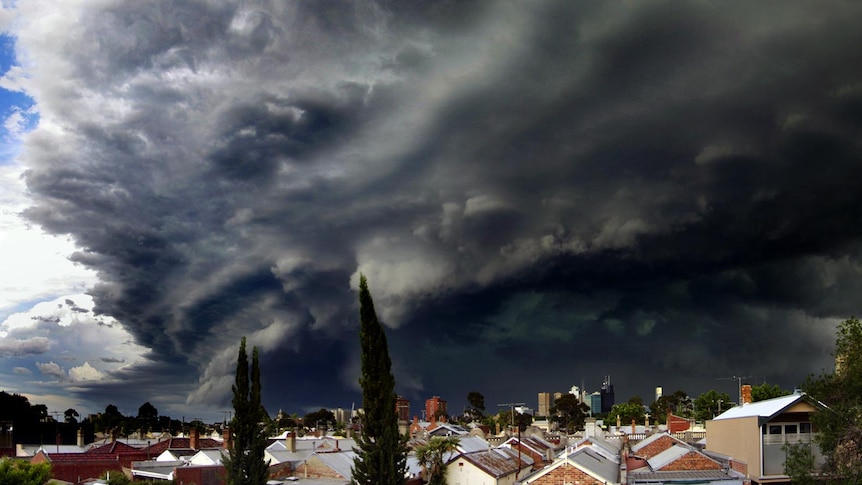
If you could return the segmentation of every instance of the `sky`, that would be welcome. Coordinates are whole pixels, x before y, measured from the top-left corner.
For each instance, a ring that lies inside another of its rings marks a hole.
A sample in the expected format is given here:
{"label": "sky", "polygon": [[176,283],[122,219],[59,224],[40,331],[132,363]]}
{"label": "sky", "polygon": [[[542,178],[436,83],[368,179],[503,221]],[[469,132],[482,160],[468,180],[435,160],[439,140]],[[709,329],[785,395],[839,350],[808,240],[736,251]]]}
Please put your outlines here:
{"label": "sky", "polygon": [[5,0],[0,15],[0,136],[0,387],[58,411],[99,412],[111,403],[130,416],[149,401],[164,415],[220,420],[229,408],[238,344],[243,336],[260,349],[264,402],[270,413],[360,407],[357,284],[365,274],[381,321],[386,327],[397,392],[411,399],[415,415],[428,397],[440,395],[457,415],[471,390],[483,393],[488,412],[513,401],[537,407],[537,392],[568,391],[574,384],[594,392],[609,375],[619,401],[637,395],[651,403],[657,386],[695,396],[714,388],[734,396],[739,382],[792,388],[831,366],[836,324],[862,312],[862,35],[859,2],[648,1],[644,2],[518,1],[81,1]]}

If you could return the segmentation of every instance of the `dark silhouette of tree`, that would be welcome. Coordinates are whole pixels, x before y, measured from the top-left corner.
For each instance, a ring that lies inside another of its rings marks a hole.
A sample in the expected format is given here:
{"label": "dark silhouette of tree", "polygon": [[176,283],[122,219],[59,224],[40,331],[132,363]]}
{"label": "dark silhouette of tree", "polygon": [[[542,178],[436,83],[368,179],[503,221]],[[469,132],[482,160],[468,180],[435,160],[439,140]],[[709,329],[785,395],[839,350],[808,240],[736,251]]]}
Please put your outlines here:
{"label": "dark silhouette of tree", "polygon": [[582,403],[578,397],[572,394],[565,394],[556,400],[550,411],[555,421],[562,424],[564,430],[570,433],[583,427],[589,408],[586,404]]}
{"label": "dark silhouette of tree", "polygon": [[239,348],[233,396],[234,417],[231,422],[231,431],[233,439],[233,446],[224,460],[226,485],[264,485],[268,478],[268,464],[264,459],[264,451],[266,444],[262,423],[264,417],[262,411],[258,347],[253,347],[252,365],[250,375],[246,347],[246,338],[243,337]]}
{"label": "dark silhouette of tree", "polygon": [[364,414],[361,420],[361,432],[357,440],[358,452],[353,465],[353,482],[362,485],[401,485],[405,479],[407,449],[406,444],[407,438],[399,434],[397,422],[395,385],[385,332],[377,317],[365,276],[360,274],[359,295],[360,315],[361,373],[359,380],[363,393],[363,408]]}
{"label": "dark silhouette of tree", "polygon": [[484,415],[485,410],[484,397],[482,394],[476,391],[470,391],[467,396],[467,400],[469,407],[467,414],[471,421],[481,421]]}
{"label": "dark silhouette of tree", "polygon": [[66,410],[64,414],[65,418],[65,423],[73,424],[77,424],[77,418],[80,417],[79,413],[74,409],[70,408]]}
{"label": "dark silhouette of tree", "polygon": [[303,420],[306,427],[320,428],[325,429],[331,424],[335,424],[335,417],[333,413],[325,408],[321,408],[320,410],[306,414]]}

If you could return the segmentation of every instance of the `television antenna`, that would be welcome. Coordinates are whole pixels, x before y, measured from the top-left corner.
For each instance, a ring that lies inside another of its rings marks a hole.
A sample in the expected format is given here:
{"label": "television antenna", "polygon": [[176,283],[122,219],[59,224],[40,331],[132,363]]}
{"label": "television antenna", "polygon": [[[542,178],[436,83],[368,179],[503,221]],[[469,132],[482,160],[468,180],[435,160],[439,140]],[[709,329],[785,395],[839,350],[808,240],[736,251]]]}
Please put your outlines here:
{"label": "television antenna", "polygon": [[733,380],[737,381],[738,387],[738,399],[737,403],[741,406],[743,403],[742,393],[741,388],[743,379],[748,379],[752,376],[731,376],[729,377],[723,377],[715,379],[717,380]]}

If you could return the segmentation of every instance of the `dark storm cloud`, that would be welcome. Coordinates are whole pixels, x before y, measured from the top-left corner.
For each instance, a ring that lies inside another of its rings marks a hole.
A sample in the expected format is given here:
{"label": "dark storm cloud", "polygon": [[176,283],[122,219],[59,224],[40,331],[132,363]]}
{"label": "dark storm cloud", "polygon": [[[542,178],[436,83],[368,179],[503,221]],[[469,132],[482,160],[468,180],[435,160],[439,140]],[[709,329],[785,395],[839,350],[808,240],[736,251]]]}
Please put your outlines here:
{"label": "dark storm cloud", "polygon": [[[93,12],[76,27],[81,35],[64,43],[76,97],[60,98],[44,78],[42,109],[62,119],[61,132],[35,132],[27,142],[28,185],[37,198],[28,215],[52,232],[72,234],[82,248],[75,260],[99,271],[95,311],[117,316],[159,365],[190,370],[169,394],[197,405],[226,406],[239,336],[262,348],[269,410],[348,405],[357,399],[356,298],[350,288],[360,271],[366,274],[382,320],[388,324],[399,391],[417,400],[438,393],[456,403],[473,389],[502,400],[532,400],[535,392],[564,390],[583,381],[594,390],[605,373],[614,375],[619,395],[648,395],[655,384],[699,394],[729,375],[749,375],[791,387],[828,364],[834,324],[854,313],[860,273],[860,136],[862,103],[862,35],[852,21],[861,14],[856,4],[671,3],[599,4],[296,2],[236,6],[137,2]],[[111,382],[134,382],[157,393],[156,370],[140,367]],[[89,382],[79,392],[106,399],[114,390]]]}

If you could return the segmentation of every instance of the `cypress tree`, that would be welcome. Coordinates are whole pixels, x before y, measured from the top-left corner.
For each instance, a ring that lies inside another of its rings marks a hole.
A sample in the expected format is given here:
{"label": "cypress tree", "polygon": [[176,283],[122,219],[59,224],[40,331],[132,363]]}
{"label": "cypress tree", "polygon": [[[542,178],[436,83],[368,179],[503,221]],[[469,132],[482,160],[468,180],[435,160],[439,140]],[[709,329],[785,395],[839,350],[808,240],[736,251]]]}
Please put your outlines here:
{"label": "cypress tree", "polygon": [[233,445],[224,461],[226,485],[264,485],[268,477],[268,463],[263,460],[266,442],[261,423],[262,417],[260,374],[257,347],[254,346],[250,381],[249,376],[248,356],[246,349],[246,338],[243,337],[239,348],[236,371],[235,382],[232,387],[233,395],[234,416],[231,422],[231,433],[233,437]]}
{"label": "cypress tree", "polygon": [[405,479],[407,450],[406,445],[407,438],[399,434],[397,422],[395,384],[386,338],[382,325],[378,321],[365,276],[360,274],[359,296],[360,313],[361,375],[359,380],[363,393],[363,415],[361,421],[362,429],[357,441],[359,450],[353,466],[353,483],[364,485],[402,485]]}

